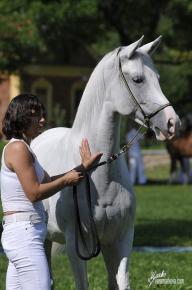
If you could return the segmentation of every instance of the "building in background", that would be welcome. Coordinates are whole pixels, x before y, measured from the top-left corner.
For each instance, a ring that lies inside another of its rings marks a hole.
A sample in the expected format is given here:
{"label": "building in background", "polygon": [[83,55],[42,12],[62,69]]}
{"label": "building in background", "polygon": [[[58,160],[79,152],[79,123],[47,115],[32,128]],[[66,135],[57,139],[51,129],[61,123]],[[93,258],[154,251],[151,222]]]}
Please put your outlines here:
{"label": "building in background", "polygon": [[95,65],[94,60],[89,57],[85,57],[81,59],[80,63],[76,62],[75,64],[67,66],[63,65],[28,65],[24,66],[18,75],[6,75],[4,74],[0,75],[0,134],[2,131],[2,120],[10,100],[21,92],[30,92],[36,94],[44,104],[48,113],[48,122],[50,127],[65,126],[71,126],[75,117],[77,109],[85,87],[91,73]]}
{"label": "building in background", "polygon": [[51,123],[53,127],[59,125],[57,118],[60,118],[59,114],[65,115],[65,121],[63,125],[67,126],[71,126],[73,122],[76,112],[78,106],[85,87],[93,68],[89,67],[61,66],[50,66],[42,65],[40,66],[36,65],[32,66],[27,66],[22,70],[21,77],[22,83],[21,87],[23,92],[31,92],[37,95],[41,100],[44,104],[47,110],[48,114],[48,119],[49,123]]}
{"label": "building in background", "polygon": [[8,105],[11,99],[19,93],[21,88],[20,87],[20,76],[12,74],[13,75],[4,74],[0,74],[0,136],[1,138],[2,128],[2,120],[3,118]]}

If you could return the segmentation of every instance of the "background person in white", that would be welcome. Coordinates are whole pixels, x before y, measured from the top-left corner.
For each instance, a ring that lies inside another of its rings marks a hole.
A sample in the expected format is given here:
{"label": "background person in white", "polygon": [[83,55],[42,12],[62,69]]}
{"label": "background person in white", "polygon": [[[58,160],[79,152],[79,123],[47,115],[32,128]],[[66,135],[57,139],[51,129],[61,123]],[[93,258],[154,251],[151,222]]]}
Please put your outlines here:
{"label": "background person in white", "polygon": [[[134,141],[131,147],[129,148],[128,153],[128,164],[130,175],[131,180],[133,184],[146,184],[147,180],[146,176],[145,175],[145,171],[143,159],[141,151],[141,147],[139,141],[143,136],[139,133],[137,137]],[[131,128],[128,132],[126,136],[126,142],[130,141],[137,133],[137,129],[135,128]]]}

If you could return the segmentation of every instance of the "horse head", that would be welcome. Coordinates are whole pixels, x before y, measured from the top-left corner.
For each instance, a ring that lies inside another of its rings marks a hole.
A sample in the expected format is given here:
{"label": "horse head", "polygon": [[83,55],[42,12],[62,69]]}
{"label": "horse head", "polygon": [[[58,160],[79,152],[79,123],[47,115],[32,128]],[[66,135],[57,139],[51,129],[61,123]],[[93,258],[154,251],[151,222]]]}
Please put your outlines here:
{"label": "horse head", "polygon": [[159,83],[159,75],[155,67],[151,58],[151,54],[156,50],[161,40],[161,36],[154,41],[142,46],[141,45],[143,38],[142,37],[137,41],[128,46],[119,48],[112,53],[117,55],[110,63],[109,66],[116,66],[116,74],[108,75],[108,83],[110,83],[109,89],[110,91],[107,95],[111,97],[111,102],[114,106],[114,110],[123,115],[128,115],[137,122],[148,126],[154,131],[157,139],[160,140],[171,139],[175,134],[176,129],[179,125],[180,121],[173,108],[163,93]]}

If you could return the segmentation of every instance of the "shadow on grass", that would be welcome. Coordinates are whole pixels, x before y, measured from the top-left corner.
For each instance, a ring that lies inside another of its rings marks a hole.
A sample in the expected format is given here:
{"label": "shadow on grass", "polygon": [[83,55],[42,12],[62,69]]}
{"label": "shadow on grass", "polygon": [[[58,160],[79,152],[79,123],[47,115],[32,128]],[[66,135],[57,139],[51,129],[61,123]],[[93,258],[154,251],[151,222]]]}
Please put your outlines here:
{"label": "shadow on grass", "polygon": [[[159,222],[156,220],[143,220],[143,222],[135,225],[135,230],[134,241],[133,246],[137,247],[138,246],[151,246],[155,247],[172,246],[192,246],[192,221],[187,220],[165,219]],[[1,232],[0,235],[1,238]],[[0,245],[1,247],[1,242]]]}
{"label": "shadow on grass", "polygon": [[[146,184],[137,184],[137,183],[134,185],[139,186],[144,186],[148,185],[146,186],[150,185],[148,186],[153,185],[151,186],[156,185],[164,185],[162,186],[166,185],[169,186],[173,185],[177,185],[180,186],[185,184],[178,182],[169,183],[169,180],[167,179],[148,179]],[[192,184],[191,182],[187,184]]]}
{"label": "shadow on grass", "polygon": [[138,224],[135,225],[135,229],[134,246],[192,246],[192,221],[188,220],[165,219],[160,221],[154,220],[144,220]]}
{"label": "shadow on grass", "polygon": [[148,178],[147,183],[148,184],[142,185],[137,184],[137,186],[144,186],[148,185],[146,186],[150,185],[148,186],[153,185],[164,185],[162,186],[166,185],[171,185],[169,186],[174,185],[182,185],[182,184],[178,182],[179,183],[173,182],[175,183],[169,184],[169,183],[168,179],[149,179]]}

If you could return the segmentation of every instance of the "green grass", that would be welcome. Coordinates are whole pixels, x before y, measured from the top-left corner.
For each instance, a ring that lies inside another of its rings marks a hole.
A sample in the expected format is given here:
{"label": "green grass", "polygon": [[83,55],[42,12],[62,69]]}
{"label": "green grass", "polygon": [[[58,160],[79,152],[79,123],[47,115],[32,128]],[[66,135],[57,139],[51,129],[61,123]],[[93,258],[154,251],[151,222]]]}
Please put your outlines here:
{"label": "green grass", "polygon": [[[166,286],[161,288],[166,289],[187,289],[190,285],[192,290],[192,281],[191,270],[189,266],[192,258],[192,254],[143,254],[134,252],[132,256],[130,272],[130,279],[133,290],[139,290],[148,289],[148,279],[151,275],[151,271],[156,271],[159,273],[164,270],[167,274],[167,278],[175,278],[184,279],[185,281],[184,287],[176,286]],[[69,266],[68,262],[66,257],[54,257],[54,273],[56,286],[56,290],[63,290],[67,289],[74,290],[75,288],[73,278]],[[99,257],[88,263],[88,274],[90,286],[90,290],[103,290],[107,289],[107,276],[105,268],[102,257]],[[151,287],[151,289],[157,289],[157,287]]]}
{"label": "green grass", "polygon": [[147,169],[147,176],[151,184],[144,186],[136,186],[135,189],[137,200],[137,208],[135,228],[135,232],[134,245],[139,246],[192,246],[192,232],[191,228],[192,222],[192,212],[191,208],[192,200],[192,185],[168,185],[169,171],[169,165],[160,165],[156,164],[156,166]]}
{"label": "green grass", "polygon": [[192,190],[191,185],[180,186],[178,185],[151,185],[147,186],[136,186],[137,206],[137,210],[135,228],[135,234],[134,245],[172,246],[176,245],[183,246],[192,246],[192,212],[191,208],[192,202]]}
{"label": "green grass", "polygon": [[[186,290],[192,289],[192,280],[191,269],[192,253],[182,254],[167,254],[151,254],[137,253],[133,252],[132,256],[130,272],[130,279],[133,290],[156,289],[163,289]],[[73,277],[70,268],[69,263],[66,256],[58,256],[53,259],[53,270],[55,285],[55,290],[75,290],[75,286]],[[105,268],[102,257],[101,256],[93,260],[88,263],[88,275],[90,286],[90,290],[107,290],[107,276]],[[184,279],[184,285],[162,285],[158,288],[157,285],[153,285],[148,289],[148,278],[150,278],[152,272],[157,271],[155,272],[160,273],[164,270],[167,274],[167,278],[174,279]],[[5,257],[1,257],[0,264],[1,277],[0,282],[0,290],[4,290],[5,280],[5,271],[7,263]]]}
{"label": "green grass", "polygon": [[149,168],[146,170],[147,178],[152,181],[155,181],[160,184],[160,183],[164,183],[164,184],[168,183],[169,175],[169,166],[167,165],[158,165],[157,163],[157,166]]}

